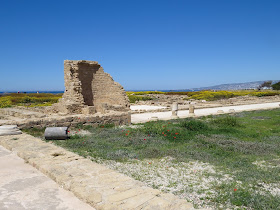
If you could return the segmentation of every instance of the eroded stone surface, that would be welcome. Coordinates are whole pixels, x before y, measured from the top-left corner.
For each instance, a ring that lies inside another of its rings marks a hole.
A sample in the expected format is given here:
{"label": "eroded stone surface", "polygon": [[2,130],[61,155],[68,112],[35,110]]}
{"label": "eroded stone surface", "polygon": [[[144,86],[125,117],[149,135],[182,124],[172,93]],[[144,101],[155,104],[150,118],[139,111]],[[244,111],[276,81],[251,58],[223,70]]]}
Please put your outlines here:
{"label": "eroded stone surface", "polygon": [[106,113],[106,110],[127,111],[129,110],[129,101],[127,96],[123,88],[119,83],[115,82],[111,76],[107,73],[105,73],[103,69],[99,63],[95,61],[91,61],[79,60],[75,61],[71,60],[64,60],[64,69],[65,91],[62,97],[57,104],[53,105],[53,110],[57,112],[74,114],[72,113],[82,114],[80,113],[89,114],[93,114],[96,112]]}
{"label": "eroded stone surface", "polygon": [[20,129],[23,128],[29,128],[33,127],[37,128],[52,127],[68,127],[75,126],[79,124],[87,125],[96,126],[103,124],[112,124],[117,125],[130,124],[131,122],[131,114],[128,112],[124,112],[110,111],[110,112],[103,114],[98,113],[91,115],[78,114],[62,116],[58,115],[52,115],[47,117],[41,118],[28,118],[4,120],[0,121],[0,126],[2,125],[9,124],[13,124],[17,125]]}
{"label": "eroded stone surface", "polygon": [[13,140],[14,136],[4,136],[0,137],[0,144],[11,150],[15,151],[27,162],[47,175],[65,188],[71,191],[79,198],[97,209],[167,209],[193,209],[193,206],[185,200],[180,199],[171,194],[162,193],[161,191],[144,186],[143,183],[93,162],[91,160],[83,158],[71,152],[67,151],[52,144],[44,142],[39,139],[26,134],[17,135],[17,140]]}

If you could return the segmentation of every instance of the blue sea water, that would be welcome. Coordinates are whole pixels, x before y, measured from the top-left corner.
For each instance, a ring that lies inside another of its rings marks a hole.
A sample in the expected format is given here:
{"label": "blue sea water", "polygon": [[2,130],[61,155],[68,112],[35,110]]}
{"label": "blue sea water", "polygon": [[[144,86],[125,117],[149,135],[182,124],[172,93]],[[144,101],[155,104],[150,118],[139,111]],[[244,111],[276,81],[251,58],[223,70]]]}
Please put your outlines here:
{"label": "blue sea water", "polygon": [[[166,92],[188,92],[195,91],[190,89],[186,89],[184,90],[157,90],[156,91]],[[64,93],[64,91],[39,91],[39,93],[48,93],[55,94]],[[156,90],[127,90],[126,91],[138,92],[143,91],[155,91]],[[16,91],[11,91],[1,92],[0,90],[0,94],[16,93],[18,92]],[[20,91],[20,93],[37,93],[37,91]]]}
{"label": "blue sea water", "polygon": [[[63,91],[38,91],[40,93],[46,93],[57,94],[65,92]],[[20,93],[37,93],[37,91],[24,91],[20,91]],[[0,94],[1,94],[8,93],[6,94],[11,93],[17,93],[17,91],[8,91],[6,92],[0,92]]]}

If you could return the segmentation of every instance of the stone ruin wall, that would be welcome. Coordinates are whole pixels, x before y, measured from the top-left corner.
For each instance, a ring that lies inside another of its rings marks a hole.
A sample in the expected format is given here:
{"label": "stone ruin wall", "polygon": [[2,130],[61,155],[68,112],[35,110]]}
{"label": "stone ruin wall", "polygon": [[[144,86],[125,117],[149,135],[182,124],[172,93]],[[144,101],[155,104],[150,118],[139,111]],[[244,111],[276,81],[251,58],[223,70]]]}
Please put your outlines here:
{"label": "stone ruin wall", "polygon": [[107,110],[124,111],[129,111],[129,101],[127,96],[123,88],[119,83],[115,82],[109,74],[105,73],[103,69],[98,62],[94,61],[90,61],[80,60],[76,61],[70,60],[64,60],[64,69],[65,91],[62,97],[57,104],[52,107],[54,112],[70,114],[93,114],[97,112],[106,113]]}

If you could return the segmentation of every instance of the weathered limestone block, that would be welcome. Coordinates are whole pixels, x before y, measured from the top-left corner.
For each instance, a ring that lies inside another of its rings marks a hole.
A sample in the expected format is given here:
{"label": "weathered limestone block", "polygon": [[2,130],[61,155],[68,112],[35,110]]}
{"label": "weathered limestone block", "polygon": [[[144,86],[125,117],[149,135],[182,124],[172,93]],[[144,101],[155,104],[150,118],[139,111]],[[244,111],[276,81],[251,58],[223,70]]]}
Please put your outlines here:
{"label": "weathered limestone block", "polygon": [[17,135],[23,133],[18,129],[17,125],[2,125],[4,126],[0,126],[0,136],[11,135]]}
{"label": "weathered limestone block", "polygon": [[219,110],[218,109],[217,114],[224,114],[224,111],[223,110]]}
{"label": "weathered limestone block", "polygon": [[191,117],[195,116],[194,111],[194,105],[190,104],[189,107],[189,117]]}
{"label": "weathered limestone block", "polygon": [[177,116],[178,110],[178,102],[173,102],[172,107],[172,118],[178,118],[178,114]]}

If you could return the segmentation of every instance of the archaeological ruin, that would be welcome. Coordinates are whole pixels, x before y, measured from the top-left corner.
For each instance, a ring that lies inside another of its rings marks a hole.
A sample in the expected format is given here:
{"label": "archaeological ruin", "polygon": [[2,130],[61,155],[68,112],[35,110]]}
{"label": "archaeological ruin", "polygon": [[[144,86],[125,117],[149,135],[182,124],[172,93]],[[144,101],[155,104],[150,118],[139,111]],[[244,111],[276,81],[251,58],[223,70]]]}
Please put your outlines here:
{"label": "archaeological ruin", "polygon": [[117,125],[130,124],[131,120],[130,106],[128,98],[125,91],[121,85],[113,80],[113,79],[107,72],[106,74],[99,63],[95,61],[75,60],[64,60],[64,69],[65,91],[61,99],[50,107],[40,107],[43,109],[33,108],[35,109],[22,107],[1,109],[0,112],[1,118],[0,125],[9,124],[16,125],[20,128],[39,127],[66,126],[68,127],[80,124],[96,126],[103,124],[113,124]]}
{"label": "archaeological ruin", "polygon": [[105,113],[107,110],[124,111],[129,111],[129,101],[127,96],[123,88],[119,83],[115,82],[109,74],[104,72],[103,67],[95,61],[90,61],[80,60],[76,61],[70,60],[64,60],[64,69],[65,91],[62,97],[57,104],[53,106],[55,112],[71,114],[75,113],[80,114],[80,113],[87,114],[93,114],[97,112]]}

